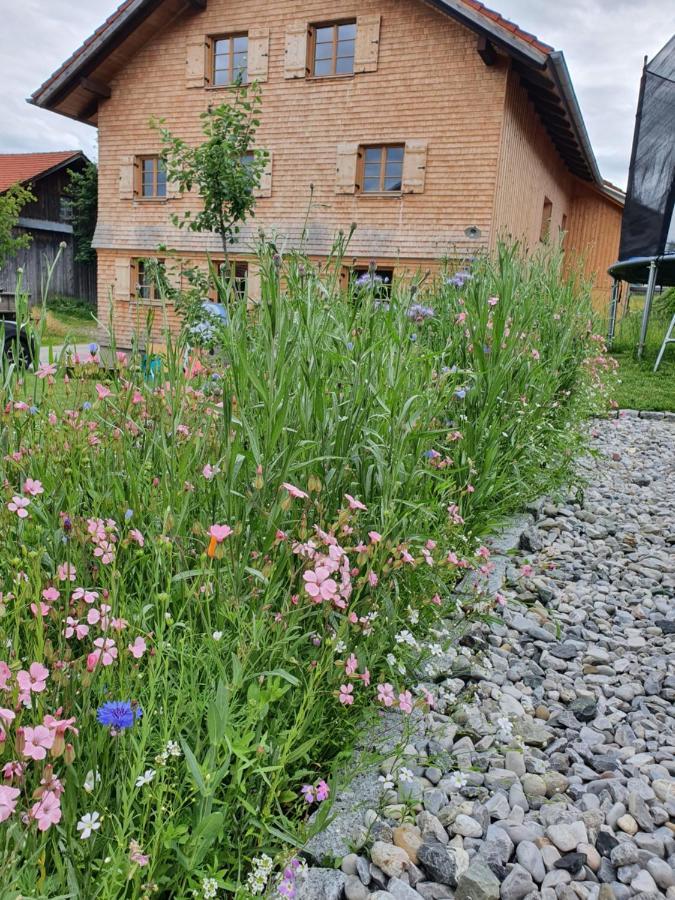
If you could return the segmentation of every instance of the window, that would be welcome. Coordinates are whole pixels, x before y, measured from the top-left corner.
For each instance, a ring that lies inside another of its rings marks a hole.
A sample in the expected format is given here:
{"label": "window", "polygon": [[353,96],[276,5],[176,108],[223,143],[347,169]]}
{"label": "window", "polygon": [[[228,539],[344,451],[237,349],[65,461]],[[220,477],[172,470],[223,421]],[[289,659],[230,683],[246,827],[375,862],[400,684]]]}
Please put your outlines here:
{"label": "window", "polygon": [[[234,292],[234,298],[237,300],[247,300],[248,264],[244,261],[230,261],[230,275],[232,288]],[[220,292],[214,284],[209,291],[209,299],[215,302],[221,303],[227,300],[227,291],[224,296],[220,296]],[[218,270],[221,281],[224,283],[227,271],[225,263],[221,260],[214,263]]]}
{"label": "window", "polygon": [[135,261],[136,282],[134,294],[137,298],[150,303],[158,301],[160,297],[157,285],[157,279],[160,274],[164,272],[165,266],[164,260],[158,260],[151,263],[147,260],[143,259],[139,259]]}
{"label": "window", "polygon": [[311,42],[312,74],[317,77],[323,77],[353,74],[354,64],[356,29],[356,21],[312,26],[311,31]]}
{"label": "window", "polygon": [[73,220],[73,215],[72,202],[67,196],[61,196],[59,200],[59,219],[61,222],[68,223]]}
{"label": "window", "polygon": [[547,241],[550,235],[550,231],[553,207],[552,201],[547,197],[545,197],[543,205],[541,226],[540,235],[540,241],[543,242]]}
{"label": "window", "polygon": [[372,146],[363,148],[362,155],[362,161],[363,167],[361,181],[361,188],[363,192],[376,193],[401,192],[402,188],[403,163],[405,150],[404,145],[392,145],[390,146]]}
{"label": "window", "polygon": [[567,234],[567,215],[565,212],[562,216],[560,231],[560,235],[561,247],[564,252],[565,249],[566,240]]}
{"label": "window", "polygon": [[387,268],[375,268],[371,265],[369,268],[356,268],[352,270],[352,277],[354,285],[359,288],[371,289],[376,297],[381,298],[389,298],[391,294],[393,279],[393,269]]}
{"label": "window", "polygon": [[213,71],[212,84],[216,86],[231,85],[239,83],[246,83],[248,79],[248,34],[237,34],[213,39]]}
{"label": "window", "polygon": [[143,199],[165,199],[167,196],[167,182],[166,173],[163,161],[158,156],[145,156],[138,159],[138,169],[140,181],[138,195]]}

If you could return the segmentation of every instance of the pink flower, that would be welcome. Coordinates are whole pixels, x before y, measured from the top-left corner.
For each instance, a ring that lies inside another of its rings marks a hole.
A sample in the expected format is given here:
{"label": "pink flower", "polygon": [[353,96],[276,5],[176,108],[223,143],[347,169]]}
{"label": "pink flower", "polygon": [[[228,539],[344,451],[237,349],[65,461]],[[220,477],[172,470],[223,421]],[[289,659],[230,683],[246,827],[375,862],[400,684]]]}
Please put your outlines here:
{"label": "pink flower", "polygon": [[57,567],[57,575],[60,581],[75,581],[76,577],[76,567],[70,563],[66,562],[61,564]]}
{"label": "pink flower", "polygon": [[292,497],[298,499],[308,499],[308,494],[297,487],[289,483],[286,482],[281,485],[288,493]]}
{"label": "pink flower", "polygon": [[480,558],[489,559],[491,554],[490,553],[490,549],[483,545],[476,551],[476,556]]}
{"label": "pink flower", "polygon": [[33,662],[30,666],[28,671],[22,670],[17,673],[17,681],[21,692],[30,694],[30,692],[39,693],[45,690],[46,684],[46,680],[49,676],[49,670],[39,662]]}
{"label": "pink flower", "polygon": [[23,492],[34,496],[44,493],[44,488],[39,480],[34,480],[31,478],[26,478],[23,488]]}
{"label": "pink flower", "polygon": [[111,390],[98,382],[95,387],[99,400],[103,400],[112,395]]}
{"label": "pink flower", "polygon": [[392,685],[388,683],[377,684],[378,702],[382,703],[386,707],[390,707],[394,704],[395,700],[394,690]]}
{"label": "pink flower", "polygon": [[143,867],[147,865],[150,857],[147,855],[142,853],[138,842],[131,840],[129,846],[129,855],[131,862],[136,863],[139,867]]}
{"label": "pink flower", "polygon": [[14,495],[11,501],[7,503],[7,507],[11,512],[15,512],[18,517],[22,519],[28,517],[28,512],[26,508],[30,503],[29,499]]}
{"label": "pink flower", "polygon": [[17,761],[10,761],[3,766],[2,771],[3,778],[7,781],[10,781],[14,779],[21,780],[23,777],[25,768],[25,764]]}
{"label": "pink flower", "polygon": [[137,529],[135,528],[130,530],[129,534],[130,538],[136,542],[140,547],[144,547],[145,541],[143,534]]}
{"label": "pink flower", "polygon": [[105,667],[112,665],[118,655],[118,651],[114,641],[110,638],[98,638],[93,642],[96,649],[89,654],[87,658],[87,670],[91,672],[96,667],[99,662]]}
{"label": "pink flower", "polygon": [[494,597],[496,604],[503,607],[508,603],[505,596],[499,592],[496,592]]}
{"label": "pink flower", "polygon": [[309,595],[317,602],[324,600],[332,600],[336,597],[337,591],[337,585],[334,579],[331,578],[329,569],[320,566],[315,570],[309,570],[302,575],[305,582],[305,589]]}
{"label": "pink flower", "polygon": [[51,378],[56,374],[57,370],[56,364],[52,363],[48,363],[44,362],[39,365],[36,375],[39,379],[43,379],[47,377]]}
{"label": "pink flower", "polygon": [[205,479],[209,481],[213,479],[219,472],[219,468],[216,466],[212,466],[208,463],[202,468],[202,473]]}
{"label": "pink flower", "polygon": [[54,741],[54,733],[49,729],[43,725],[38,725],[34,727],[27,726],[21,729],[24,743],[23,750],[23,756],[36,760],[41,760],[45,758],[48,750],[52,748]]}
{"label": "pink flower", "polygon": [[318,802],[322,802],[327,799],[330,793],[330,789],[327,783],[322,779],[317,783],[316,788],[316,798]]}
{"label": "pink flower", "polygon": [[135,640],[133,644],[128,645],[128,649],[131,654],[135,659],[139,659],[143,656],[147,649],[146,641],[139,635]]}
{"label": "pink flower", "polygon": [[311,785],[306,784],[302,786],[300,793],[307,804],[312,804],[315,798],[314,787]]}
{"label": "pink flower", "polygon": [[368,581],[371,587],[376,587],[379,580],[377,574],[371,570],[368,573]]}
{"label": "pink flower", "polygon": [[534,360],[539,360],[540,358],[540,354],[538,350],[532,348],[531,355]]}
{"label": "pink flower", "polygon": [[358,667],[358,661],[355,655],[352,653],[347,660],[345,666],[345,673],[347,676],[351,676],[357,671]]}
{"label": "pink flower", "polygon": [[355,498],[349,494],[344,494],[348,502],[350,509],[355,510],[359,510],[366,511],[367,507],[359,500]]}
{"label": "pink flower", "polygon": [[9,786],[2,785],[0,788],[0,822],[6,821],[15,811],[16,805],[21,792],[20,789]]}
{"label": "pink flower", "polygon": [[412,695],[410,691],[405,691],[400,693],[398,698],[399,704],[399,708],[404,712],[408,714],[412,713],[413,705],[413,699]]}
{"label": "pink flower", "polygon": [[534,570],[532,566],[528,564],[524,564],[521,568],[521,574],[525,577],[529,577],[534,574]]}
{"label": "pink flower", "polygon": [[60,593],[55,587],[51,586],[42,591],[42,597],[46,602],[50,603],[54,602],[59,599]]}
{"label": "pink flower", "polygon": [[447,508],[448,514],[451,520],[455,524],[464,524],[464,519],[459,513],[459,507],[455,504],[450,504]]}
{"label": "pink flower", "polygon": [[374,545],[382,540],[381,534],[375,531],[371,531],[367,534]]}
{"label": "pink flower", "polygon": [[344,684],[340,686],[339,696],[339,700],[341,704],[346,705],[352,705],[354,701],[353,692],[353,686],[350,682],[350,684]]}
{"label": "pink flower", "polygon": [[51,791],[47,791],[31,809],[30,817],[37,821],[39,830],[44,832],[50,828],[52,824],[57,824],[61,819],[60,799],[57,794]]}
{"label": "pink flower", "polygon": [[497,305],[499,301],[499,297],[490,297],[487,302],[490,307],[493,307]]}
{"label": "pink flower", "polygon": [[90,604],[94,603],[99,598],[99,592],[88,590],[82,587],[76,588],[71,597],[74,602],[84,598],[85,603]]}
{"label": "pink flower", "polygon": [[9,681],[11,677],[11,671],[9,667],[6,662],[0,660],[0,690],[7,690]]}
{"label": "pink flower", "polygon": [[440,606],[442,605],[442,601],[440,596],[437,592],[431,599],[431,603],[435,605]]}
{"label": "pink flower", "polygon": [[229,525],[225,524],[223,525],[215,524],[210,527],[208,534],[219,544],[233,533],[233,529]]}

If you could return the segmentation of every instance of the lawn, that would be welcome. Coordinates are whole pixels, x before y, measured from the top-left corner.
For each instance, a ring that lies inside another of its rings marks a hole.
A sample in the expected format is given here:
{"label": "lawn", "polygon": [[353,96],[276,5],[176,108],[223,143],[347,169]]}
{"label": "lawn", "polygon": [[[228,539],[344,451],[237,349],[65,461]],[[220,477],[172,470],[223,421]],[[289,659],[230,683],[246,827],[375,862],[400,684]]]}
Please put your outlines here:
{"label": "lawn", "polygon": [[[95,306],[82,301],[66,298],[55,297],[49,299],[47,305],[44,332],[41,339],[42,346],[60,346],[66,343],[73,344],[85,344],[96,339],[97,331],[97,323],[95,317]],[[41,307],[34,307],[31,312],[37,328],[43,311]]]}
{"label": "lawn", "polygon": [[0,382],[0,533],[0,734],[0,857],[4,897],[99,899],[292,895],[295,858],[306,842],[310,812],[325,820],[357,734],[383,710],[452,712],[433,681],[422,681],[420,645],[434,628],[434,655],[448,649],[458,623],[489,616],[504,598],[479,592],[460,600],[453,588],[468,569],[490,572],[490,553],[481,540],[498,522],[544,492],[566,483],[590,413],[607,407],[601,341],[589,331],[590,301],[562,279],[559,256],[524,261],[504,247],[497,261],[477,260],[471,274],[456,274],[415,295],[402,283],[389,294],[375,278],[341,289],[335,273],[316,271],[308,259],[280,260],[272,247],[262,257],[263,305],[234,307],[229,326],[214,325],[210,338],[222,362],[209,370],[197,360],[184,372],[184,345],[168,338],[159,381],[149,381],[135,357],[117,357],[114,371],[88,358],[68,371],[46,363],[29,379],[5,365]]}
{"label": "lawn", "polygon": [[675,344],[668,345],[658,371],[654,373],[653,368],[671,317],[660,313],[657,307],[653,312],[650,321],[642,360],[638,360],[637,351],[642,311],[642,302],[631,303],[631,312],[618,322],[615,339],[611,349],[612,356],[618,361],[617,381],[612,394],[621,409],[631,409],[675,412]]}

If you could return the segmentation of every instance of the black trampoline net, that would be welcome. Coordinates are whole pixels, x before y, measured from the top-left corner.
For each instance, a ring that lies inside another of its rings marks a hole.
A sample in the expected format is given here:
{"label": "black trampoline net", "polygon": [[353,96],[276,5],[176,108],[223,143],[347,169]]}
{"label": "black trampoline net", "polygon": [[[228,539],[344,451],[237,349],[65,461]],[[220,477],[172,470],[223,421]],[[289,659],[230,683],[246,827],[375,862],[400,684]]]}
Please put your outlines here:
{"label": "black trampoline net", "polygon": [[675,35],[645,68],[639,105],[622,227],[619,259],[626,260],[635,257],[652,257],[675,251]]}

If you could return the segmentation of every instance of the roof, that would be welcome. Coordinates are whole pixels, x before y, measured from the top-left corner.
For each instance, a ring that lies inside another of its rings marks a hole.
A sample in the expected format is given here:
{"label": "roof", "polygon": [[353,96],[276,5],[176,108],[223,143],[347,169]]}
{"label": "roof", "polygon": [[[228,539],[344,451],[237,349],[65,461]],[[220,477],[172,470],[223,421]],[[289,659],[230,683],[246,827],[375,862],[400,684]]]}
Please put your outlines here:
{"label": "roof", "polygon": [[[602,181],[563,54],[477,0],[423,0],[475,32],[479,38],[479,51],[487,66],[495,53],[507,54],[513,61],[513,65],[562,159],[573,174],[602,188]],[[91,124],[96,125],[99,102],[110,95],[109,82],[127,59],[161,28],[181,14],[197,14],[207,6],[208,0],[126,0],[62,65],[30,98],[29,102]]]}
{"label": "roof", "polygon": [[80,157],[84,158],[84,154],[78,150],[12,154],[0,154],[0,192],[4,191],[12,185],[18,183],[24,184],[42,177],[74,161]]}

